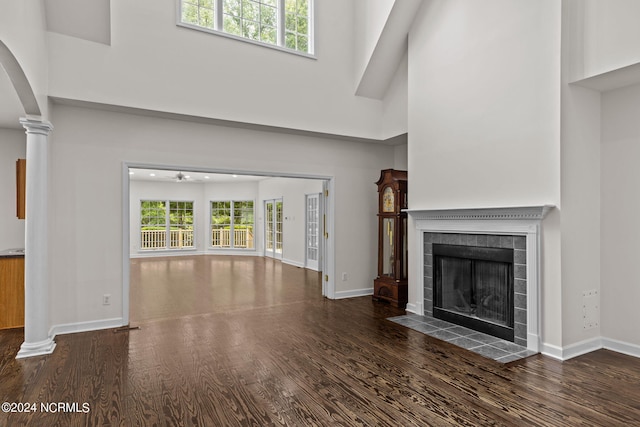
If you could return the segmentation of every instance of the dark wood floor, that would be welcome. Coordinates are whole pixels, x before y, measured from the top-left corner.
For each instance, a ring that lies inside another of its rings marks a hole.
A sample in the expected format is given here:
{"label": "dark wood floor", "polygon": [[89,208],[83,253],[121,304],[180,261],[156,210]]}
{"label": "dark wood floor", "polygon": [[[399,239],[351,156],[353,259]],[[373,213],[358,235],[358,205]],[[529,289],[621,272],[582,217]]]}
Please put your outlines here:
{"label": "dark wood floor", "polygon": [[187,256],[138,259],[132,259],[131,264],[130,320],[132,324],[156,319],[181,317],[191,315],[209,313],[225,313],[300,302],[321,297],[320,274],[310,270],[292,267],[269,258],[238,256]]}
{"label": "dark wood floor", "polygon": [[[146,299],[160,299],[158,319],[140,320],[141,329],[125,332],[104,331],[58,336],[55,354],[23,360],[13,359],[23,338],[20,330],[0,332],[0,402],[68,402],[89,403],[90,413],[0,413],[0,426],[152,425],[163,426],[359,426],[491,425],[588,426],[640,425],[640,359],[601,350],[563,363],[540,355],[506,366],[385,320],[402,312],[364,298],[330,301],[320,297],[320,276],[270,260],[203,257],[202,279],[190,281],[187,259],[164,260],[159,269],[174,273],[164,289],[180,288],[182,292],[171,296],[145,292]],[[199,313],[170,318],[170,312],[180,313],[191,303]],[[141,262],[138,280],[144,281],[146,260]],[[246,281],[239,289],[224,288],[222,277],[228,287]],[[141,309],[139,319],[155,316]],[[151,274],[158,281],[163,276],[160,272]],[[197,296],[190,287],[196,286]]]}

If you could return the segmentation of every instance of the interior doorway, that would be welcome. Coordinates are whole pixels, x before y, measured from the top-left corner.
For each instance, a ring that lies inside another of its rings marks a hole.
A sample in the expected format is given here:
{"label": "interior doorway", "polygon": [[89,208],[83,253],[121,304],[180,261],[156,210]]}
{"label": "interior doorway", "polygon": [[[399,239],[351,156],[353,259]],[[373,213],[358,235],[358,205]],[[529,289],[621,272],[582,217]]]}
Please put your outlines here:
{"label": "interior doorway", "polygon": [[[334,233],[327,233],[334,228],[333,218],[334,212],[326,207],[332,206],[334,182],[332,176],[294,175],[256,172],[220,170],[123,162],[122,176],[123,257],[123,274],[122,278],[123,324],[128,325],[130,321],[131,309],[131,261],[140,256],[140,234],[140,221],[138,217],[141,204],[132,199],[132,182],[136,178],[130,174],[132,170],[139,176],[138,169],[144,169],[146,179],[151,180],[151,173],[156,171],[154,179],[162,179],[178,187],[182,187],[184,183],[194,183],[201,179],[207,182],[215,181],[218,177],[213,175],[225,175],[224,180],[235,182],[253,177],[275,183],[278,179],[287,180],[300,183],[299,189],[304,188],[306,183],[321,184],[322,190],[319,202],[326,209],[326,215],[321,219],[324,230],[319,233],[324,244],[320,246],[319,258],[322,262],[317,271],[322,273],[322,296],[333,299],[335,295],[334,271],[335,267]],[[266,193],[271,192],[265,199],[256,195],[255,211],[255,225],[265,229],[266,209],[264,203],[264,199],[272,201],[272,254],[284,263],[291,263],[295,266],[304,267],[305,259],[305,237],[304,230],[299,232],[299,238],[288,236],[296,222],[303,228],[305,224],[305,194],[312,193],[318,190],[302,191],[298,201],[300,212],[292,214],[284,211],[284,202],[290,200],[291,209],[294,205],[294,199],[287,193],[281,199],[272,185]],[[231,255],[236,255],[234,248],[222,250],[209,246],[211,213],[194,209],[194,243],[195,247],[190,250],[200,254],[227,252]],[[265,255],[266,233],[255,233],[255,251],[258,256]],[[283,251],[285,244],[288,239],[291,244],[288,251],[301,254],[299,264]],[[208,206],[206,201],[194,204],[196,206]],[[242,199],[251,199],[243,194]],[[309,273],[313,273],[313,269],[308,269]],[[174,254],[157,254],[161,256]],[[185,253],[176,255],[191,255]]]}

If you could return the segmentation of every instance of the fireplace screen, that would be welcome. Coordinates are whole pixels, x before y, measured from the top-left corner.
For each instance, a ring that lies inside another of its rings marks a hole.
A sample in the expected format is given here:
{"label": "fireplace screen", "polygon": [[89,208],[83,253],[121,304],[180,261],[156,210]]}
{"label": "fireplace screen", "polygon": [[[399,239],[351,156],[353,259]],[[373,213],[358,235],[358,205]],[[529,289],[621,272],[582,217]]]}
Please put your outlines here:
{"label": "fireplace screen", "polygon": [[513,313],[514,309],[513,294],[513,249],[484,248],[463,246],[433,244],[434,265],[434,317],[513,341]]}

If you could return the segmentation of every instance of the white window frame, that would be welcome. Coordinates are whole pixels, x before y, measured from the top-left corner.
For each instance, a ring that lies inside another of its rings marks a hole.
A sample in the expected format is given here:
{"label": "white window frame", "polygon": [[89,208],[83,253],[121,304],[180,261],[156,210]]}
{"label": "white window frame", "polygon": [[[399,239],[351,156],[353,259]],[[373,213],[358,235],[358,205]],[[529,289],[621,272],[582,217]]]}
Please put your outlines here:
{"label": "white window frame", "polygon": [[[208,245],[211,250],[217,250],[222,251],[226,250],[241,251],[256,251],[256,242],[255,238],[256,234],[256,201],[253,199],[220,199],[218,200],[209,200],[209,222]],[[253,247],[250,248],[246,247],[235,247],[235,217],[234,213],[235,209],[235,203],[240,203],[242,202],[253,202],[253,222],[252,226],[253,238]],[[212,240],[212,232],[213,228],[212,217],[212,203],[230,203],[230,242],[229,246],[214,246]]]}
{"label": "white window frame", "polygon": [[272,44],[239,36],[234,34],[228,33],[223,30],[223,0],[213,0],[215,13],[214,24],[214,29],[200,26],[182,21],[182,0],[176,0],[177,7],[176,24],[181,27],[192,29],[217,35],[269,48],[310,58],[315,60],[315,21],[314,14],[315,0],[309,0],[309,7],[308,26],[309,30],[308,47],[308,52],[304,52],[293,49],[287,48],[285,42],[285,0],[277,0],[278,4],[277,44]]}
{"label": "white window frame", "polygon": [[[139,244],[140,252],[173,251],[186,251],[195,250],[197,247],[196,237],[197,239],[196,226],[196,217],[195,200],[182,200],[160,199],[146,199],[141,199],[138,207],[140,216],[138,224],[139,230],[138,237],[140,240]],[[143,248],[142,233],[143,222],[142,211],[142,202],[160,202],[164,203],[165,214],[164,235],[164,239],[165,245],[162,247],[155,247]],[[192,230],[192,246],[174,247],[171,246],[171,221],[170,217],[171,213],[171,203],[191,203],[191,214],[193,219]]]}

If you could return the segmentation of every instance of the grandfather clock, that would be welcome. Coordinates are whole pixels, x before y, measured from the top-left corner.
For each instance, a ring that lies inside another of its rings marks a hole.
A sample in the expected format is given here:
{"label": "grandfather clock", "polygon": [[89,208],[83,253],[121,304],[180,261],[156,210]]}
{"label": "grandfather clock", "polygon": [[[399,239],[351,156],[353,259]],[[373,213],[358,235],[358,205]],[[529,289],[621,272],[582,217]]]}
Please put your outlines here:
{"label": "grandfather clock", "polygon": [[381,178],[377,181],[379,197],[378,220],[378,275],[374,282],[374,292],[373,299],[377,301],[386,301],[399,308],[405,308],[407,300],[407,214],[401,210],[407,208],[407,172],[393,169],[381,170]]}

